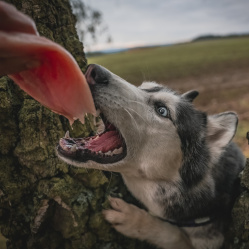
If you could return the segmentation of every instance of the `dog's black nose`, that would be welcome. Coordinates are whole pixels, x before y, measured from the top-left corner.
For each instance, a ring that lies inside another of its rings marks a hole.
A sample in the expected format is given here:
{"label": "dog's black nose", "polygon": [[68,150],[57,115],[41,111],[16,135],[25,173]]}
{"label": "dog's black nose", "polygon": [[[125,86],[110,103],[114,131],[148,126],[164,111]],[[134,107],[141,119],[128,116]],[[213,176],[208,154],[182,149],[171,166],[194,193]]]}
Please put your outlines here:
{"label": "dog's black nose", "polygon": [[108,84],[109,80],[110,72],[106,69],[103,67],[99,65],[94,64],[90,64],[87,68],[86,75],[85,73],[86,79],[89,85],[101,84],[106,85]]}

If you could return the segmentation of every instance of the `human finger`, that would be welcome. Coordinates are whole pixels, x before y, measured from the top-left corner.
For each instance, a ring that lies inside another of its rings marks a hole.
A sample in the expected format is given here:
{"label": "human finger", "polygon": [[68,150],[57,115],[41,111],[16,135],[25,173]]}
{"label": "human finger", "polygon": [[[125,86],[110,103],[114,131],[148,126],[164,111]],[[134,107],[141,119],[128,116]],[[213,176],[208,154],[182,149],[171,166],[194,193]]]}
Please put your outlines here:
{"label": "human finger", "polygon": [[38,35],[38,34],[35,23],[34,22],[30,17],[17,10],[14,6],[4,2],[0,1],[0,30],[10,32],[21,32]]}

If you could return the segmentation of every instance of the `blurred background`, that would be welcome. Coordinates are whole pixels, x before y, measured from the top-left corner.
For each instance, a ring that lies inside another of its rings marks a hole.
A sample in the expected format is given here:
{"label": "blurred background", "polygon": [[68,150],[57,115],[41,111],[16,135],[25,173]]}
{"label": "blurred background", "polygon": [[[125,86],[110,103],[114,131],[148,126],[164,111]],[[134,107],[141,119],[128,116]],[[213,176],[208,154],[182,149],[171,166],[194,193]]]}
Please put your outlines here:
{"label": "blurred background", "polygon": [[181,93],[194,88],[201,93],[195,101],[196,106],[209,114],[232,110],[239,114],[239,125],[235,140],[243,150],[245,155],[249,158],[249,146],[246,139],[246,133],[249,129],[249,1],[245,0],[234,1],[230,0],[159,0],[155,1],[149,0],[71,0],[73,7],[78,19],[77,27],[80,36],[83,41],[87,55],[88,63],[99,63],[133,84],[139,85],[144,81],[155,81],[164,84]]}

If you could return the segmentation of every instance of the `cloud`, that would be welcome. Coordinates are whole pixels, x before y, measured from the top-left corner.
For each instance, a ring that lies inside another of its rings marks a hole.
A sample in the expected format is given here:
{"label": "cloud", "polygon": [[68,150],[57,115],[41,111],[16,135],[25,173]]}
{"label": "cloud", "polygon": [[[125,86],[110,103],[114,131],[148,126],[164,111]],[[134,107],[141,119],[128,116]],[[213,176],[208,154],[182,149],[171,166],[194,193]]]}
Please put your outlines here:
{"label": "cloud", "polygon": [[[103,15],[105,22],[109,26],[109,30],[113,38],[113,46],[129,44],[140,42],[144,44],[148,44],[169,43],[183,40],[190,39],[201,34],[208,34],[212,33],[219,34],[249,32],[249,16],[248,14],[249,4],[248,0],[194,0],[158,0],[156,1],[150,0],[84,0],[84,2],[101,11]],[[104,47],[105,43],[100,38],[99,43],[99,47]]]}

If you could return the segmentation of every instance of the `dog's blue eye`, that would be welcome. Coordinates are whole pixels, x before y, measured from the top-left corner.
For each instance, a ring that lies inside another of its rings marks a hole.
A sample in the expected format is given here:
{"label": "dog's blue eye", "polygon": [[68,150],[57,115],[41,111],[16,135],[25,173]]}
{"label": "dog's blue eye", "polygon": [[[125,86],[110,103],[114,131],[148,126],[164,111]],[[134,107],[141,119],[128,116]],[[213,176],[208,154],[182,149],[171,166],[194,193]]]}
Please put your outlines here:
{"label": "dog's blue eye", "polygon": [[157,107],[157,113],[162,116],[164,117],[168,117],[168,113],[169,113],[167,108],[165,107]]}

